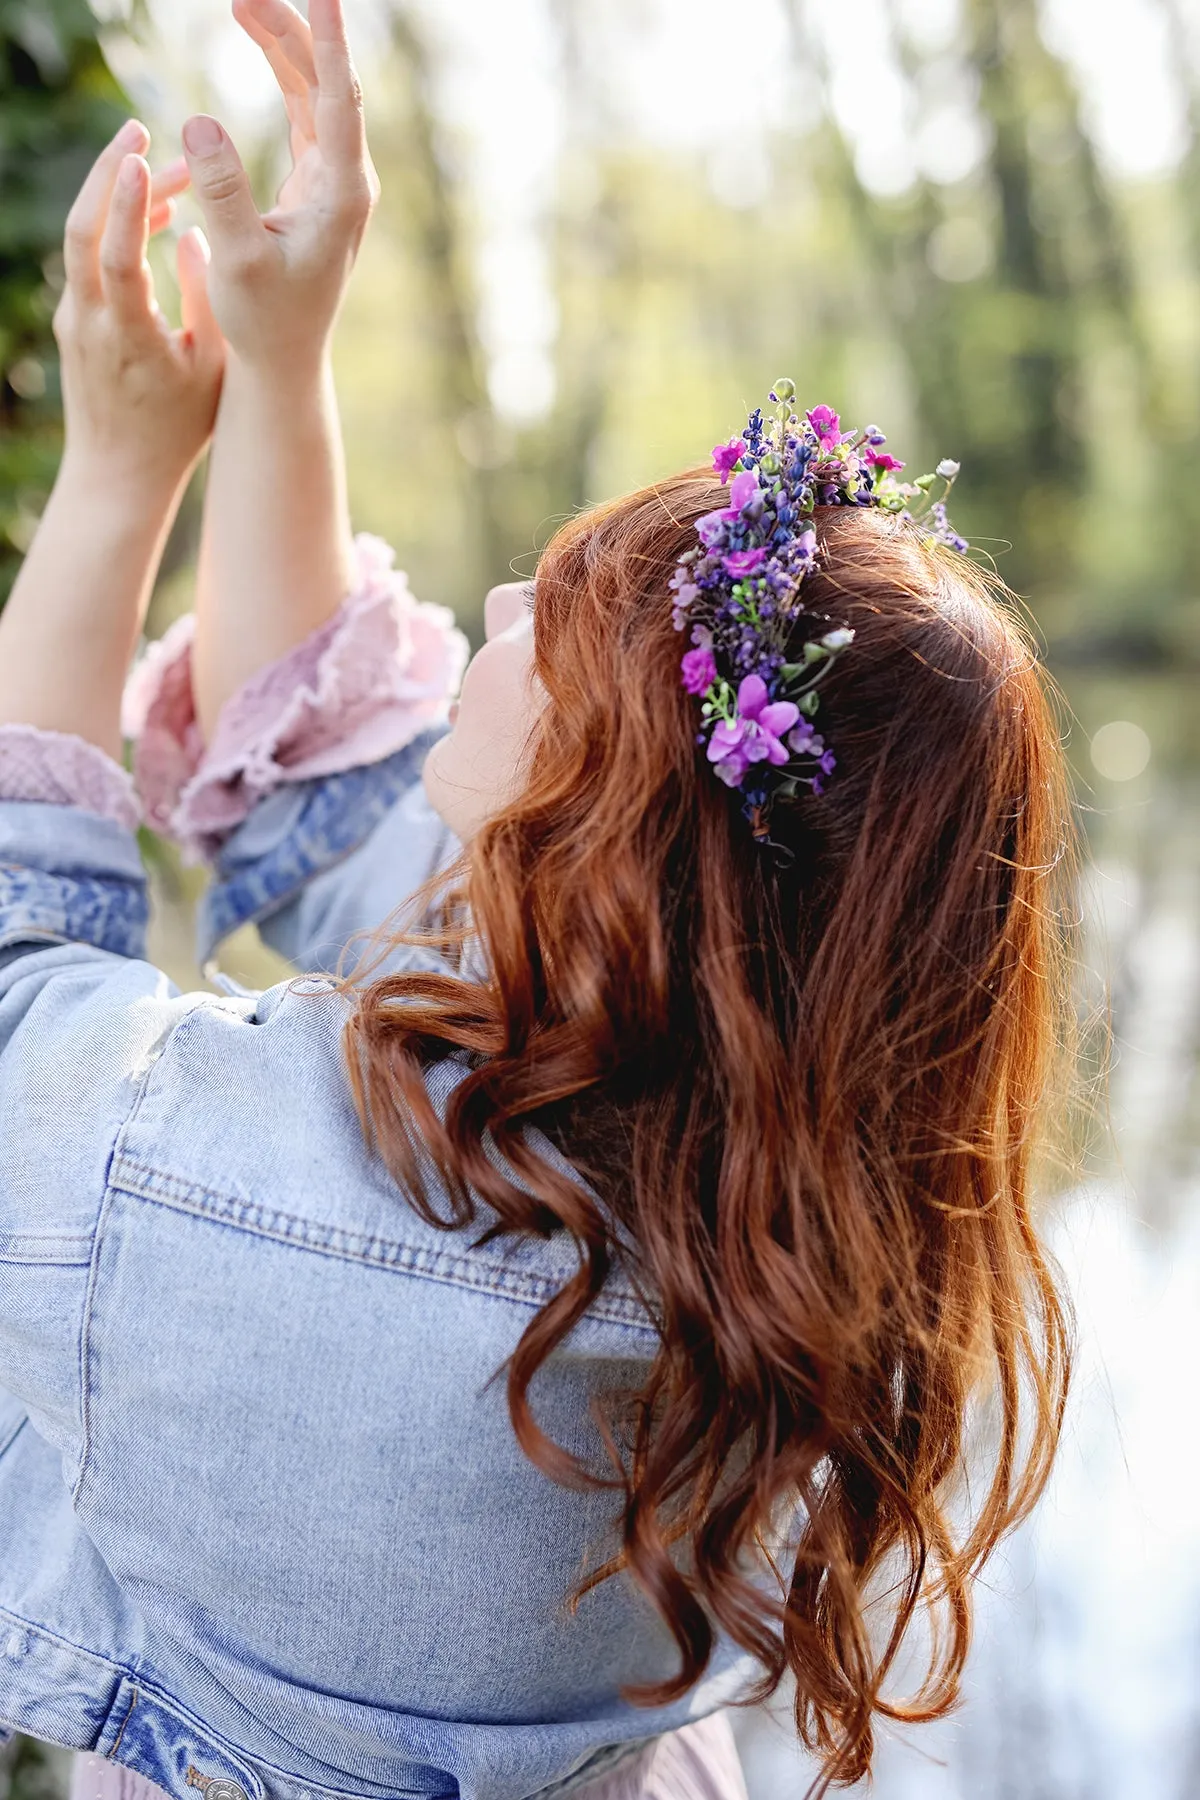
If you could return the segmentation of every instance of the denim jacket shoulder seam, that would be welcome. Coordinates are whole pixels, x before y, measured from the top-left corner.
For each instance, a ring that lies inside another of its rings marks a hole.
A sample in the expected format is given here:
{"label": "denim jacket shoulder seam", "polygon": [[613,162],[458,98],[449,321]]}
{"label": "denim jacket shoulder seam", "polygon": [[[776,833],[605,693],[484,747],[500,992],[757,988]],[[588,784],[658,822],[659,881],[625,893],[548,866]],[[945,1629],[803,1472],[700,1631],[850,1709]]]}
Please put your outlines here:
{"label": "denim jacket shoulder seam", "polygon": [[[124,1154],[115,1163],[109,1184],[113,1190],[302,1250],[414,1277],[435,1280],[525,1306],[541,1307],[560,1290],[552,1278],[460,1254],[325,1225],[246,1198],[240,1198],[159,1170]],[[598,1296],[589,1309],[589,1314],[648,1336],[659,1336],[634,1293],[612,1292]]]}

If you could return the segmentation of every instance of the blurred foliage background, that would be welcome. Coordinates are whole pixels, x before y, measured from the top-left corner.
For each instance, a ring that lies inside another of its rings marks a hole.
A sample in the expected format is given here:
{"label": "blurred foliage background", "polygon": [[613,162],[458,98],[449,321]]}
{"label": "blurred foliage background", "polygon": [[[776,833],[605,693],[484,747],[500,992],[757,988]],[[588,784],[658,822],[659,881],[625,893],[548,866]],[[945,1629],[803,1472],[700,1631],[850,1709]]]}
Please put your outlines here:
{"label": "blurred foliage background", "polygon": [[[1116,1028],[1174,1048],[1131,1082],[1124,1138],[1127,1160],[1165,1234],[1181,1210],[1163,1196],[1197,1169],[1200,849],[1194,828],[1200,724],[1200,10],[1193,0],[860,0],[853,10],[794,0],[721,11],[711,65],[726,32],[729,71],[707,67],[704,129],[656,134],[653,115],[691,104],[686,84],[646,95],[637,83],[678,74],[711,0],[464,0],[351,0],[383,197],[339,335],[338,366],[356,522],[393,541],[419,595],[452,605],[476,635],[487,587],[530,566],[557,521],[589,502],[703,459],[781,372],[855,423],[880,420],[912,464],[961,459],[955,518],[1027,602],[1076,718],[1070,740],[1110,915],[1119,873],[1123,924],[1105,923]],[[231,51],[222,0],[64,0],[0,0],[0,601],[34,529],[59,453],[59,396],[50,321],[61,276],[61,223],[88,162],[130,106],[154,129],[165,161],[188,111],[208,106],[231,123],[266,204],[282,169],[283,121]],[[1080,38],[1108,19],[1118,82],[1152,39],[1161,68],[1157,100],[1131,86],[1126,131],[1133,144],[1170,110],[1174,149],[1159,158],[1113,157],[1096,128],[1096,98],[1063,47],[1066,16]],[[195,881],[163,847],[148,843],[158,882],[154,954],[181,980],[198,981],[188,942]],[[149,623],[153,635],[189,604],[200,491],[182,513]],[[0,1762],[0,1792],[41,1800],[62,1767],[20,1743]],[[276,972],[250,937],[226,948],[224,966],[253,982]],[[886,67],[891,120],[845,97],[858,64],[867,85]],[[468,41],[490,30],[472,89],[456,84]],[[158,251],[164,306],[172,305],[168,259]],[[1070,1794],[1108,1792],[1100,1772]],[[989,1795],[980,1766],[963,1791]],[[522,56],[534,77],[512,84]]]}
{"label": "blurred foliage background", "polygon": [[[500,394],[489,383],[480,203],[461,124],[439,111],[439,58],[448,52],[433,12],[398,0],[373,0],[374,29],[362,59],[384,196],[340,337],[339,362],[357,519],[397,542],[418,590],[477,622],[481,595],[574,508],[698,458],[781,370],[853,419],[881,418],[914,462],[949,453],[965,463],[958,512],[1041,621],[1054,663],[1151,667],[1200,661],[1200,404],[1200,93],[1182,0],[1152,0],[1175,43],[1174,67],[1185,96],[1191,143],[1171,168],[1142,179],[1113,177],[1096,154],[1075,72],[1048,47],[1037,0],[961,0],[932,52],[906,24],[912,8],[882,0],[892,56],[911,92],[912,128],[952,107],[975,134],[974,153],[891,194],[865,185],[830,98],[827,43],[801,0],[781,0],[788,92],[751,192],[713,178],[713,160],[641,142],[607,94],[601,0],[545,0],[561,123],[552,183],[536,219],[551,326],[552,397]],[[109,8],[101,30],[81,0],[0,0],[0,528],[3,577],[10,578],[54,471],[57,395],[50,329],[62,218],[88,158],[113,127],[122,100],[99,40],[149,123],[174,138],[186,109],[223,98],[201,51],[222,0]],[[273,115],[240,135],[268,199],[282,139]],[[715,153],[736,170],[741,148],[734,133]]]}
{"label": "blurred foliage background", "polygon": [[[1200,762],[1200,730],[1178,680],[1200,666],[1200,23],[1189,0],[864,0],[852,38],[813,0],[771,0],[744,23],[729,19],[727,91],[685,53],[702,35],[710,0],[502,0],[444,11],[423,0],[350,0],[384,195],[338,337],[338,364],[356,522],[392,540],[418,594],[450,604],[475,634],[486,588],[531,564],[556,523],[579,507],[702,458],[782,371],[852,421],[883,420],[899,453],[925,467],[944,454],[962,461],[957,520],[1027,602],[1085,728],[1076,745],[1088,782],[1102,766],[1086,750],[1104,723],[1133,723],[1134,736],[1110,741],[1107,769],[1136,779],[1150,742],[1160,768]],[[282,113],[234,55],[225,0],[96,0],[0,0],[0,600],[36,522],[58,454],[58,391],[50,319],[60,277],[60,224],[84,167],[127,103],[148,121],[165,160],[187,112],[203,105],[227,117],[267,204],[283,169]],[[1174,107],[1176,149],[1146,170],[1104,156],[1078,66],[1062,55],[1064,15],[1085,33],[1116,5],[1130,53],[1153,33],[1163,65],[1161,98],[1130,88],[1129,136],[1147,135],[1147,113]],[[175,531],[149,627],[153,636],[188,604],[201,496],[196,488]],[[645,125],[690,103],[687,90],[634,95],[646,69],[665,80],[674,64],[704,73],[703,130],[671,140]],[[884,69],[901,120],[873,134],[868,87]],[[473,36],[485,41],[481,83],[455,103],[454,77]],[[195,888],[164,848],[148,844],[173,899],[185,905]],[[173,971],[196,977],[181,930],[157,946]],[[234,947],[231,967],[261,980],[269,966]],[[171,306],[170,259],[159,247],[160,292]],[[538,93],[553,96],[551,126],[536,118]],[[512,58],[541,59],[533,84]],[[858,63],[866,87],[847,107]]]}

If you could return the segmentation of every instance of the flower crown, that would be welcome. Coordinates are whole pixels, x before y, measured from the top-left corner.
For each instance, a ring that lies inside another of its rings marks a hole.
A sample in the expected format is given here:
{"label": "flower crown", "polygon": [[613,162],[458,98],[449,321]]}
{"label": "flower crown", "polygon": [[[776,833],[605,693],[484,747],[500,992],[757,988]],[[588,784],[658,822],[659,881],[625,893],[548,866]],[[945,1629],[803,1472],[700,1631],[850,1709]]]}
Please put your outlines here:
{"label": "flower crown", "polygon": [[[821,563],[812,516],[817,506],[876,506],[926,526],[925,540],[964,552],[970,547],[948,522],[946,500],[960,465],[945,459],[935,473],[906,483],[897,478],[904,465],[882,449],[887,439],[876,427],[844,432],[834,410],[820,405],[800,418],[794,410],[795,383],[784,378],[769,395],[775,414],[768,422],[756,408],[741,436],[713,449],[713,469],[730,488],[728,505],[697,520],[698,545],[682,554],[670,583],[676,630],[691,626],[691,647],[681,659],[681,680],[688,693],[701,699],[702,728],[697,739],[720,781],[740,792],[756,841],[769,842],[769,812],[774,800],[794,798],[804,785],[819,794],[837,761],[812,722],[819,706],[818,685],[855,633],[805,609],[800,598],[803,582]],[[801,618],[814,626],[796,662],[787,660]],[[939,477],[946,484],[939,499],[932,496]]]}

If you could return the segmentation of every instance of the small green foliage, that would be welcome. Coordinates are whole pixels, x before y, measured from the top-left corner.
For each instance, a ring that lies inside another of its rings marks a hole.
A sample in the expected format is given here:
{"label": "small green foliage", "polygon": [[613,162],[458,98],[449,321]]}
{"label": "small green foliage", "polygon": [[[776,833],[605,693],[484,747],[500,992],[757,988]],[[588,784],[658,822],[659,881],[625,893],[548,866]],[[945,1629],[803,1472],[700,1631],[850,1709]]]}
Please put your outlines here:
{"label": "small green foliage", "polygon": [[61,394],[52,319],[61,280],[61,244],[66,213],[95,155],[128,114],[127,101],[104,59],[94,18],[84,0],[0,0],[0,605],[6,597],[52,483],[61,450]]}
{"label": "small green foliage", "polygon": [[49,1747],[30,1738],[16,1736],[0,1753],[0,1800],[64,1800],[69,1788],[70,1753]]}

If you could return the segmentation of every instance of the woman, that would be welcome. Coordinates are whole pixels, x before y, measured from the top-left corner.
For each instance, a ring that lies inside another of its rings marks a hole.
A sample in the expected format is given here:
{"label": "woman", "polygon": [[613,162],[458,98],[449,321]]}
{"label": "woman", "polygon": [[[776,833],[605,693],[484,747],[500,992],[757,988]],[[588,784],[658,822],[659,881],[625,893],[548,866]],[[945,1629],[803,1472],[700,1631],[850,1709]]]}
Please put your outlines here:
{"label": "woman", "polygon": [[[926,519],[877,432],[846,434],[828,408],[795,413],[787,384],[713,464],[571,522],[543,555],[532,586],[497,588],[449,730],[462,644],[443,613],[414,603],[378,545],[349,540],[327,345],[374,190],[338,0],[311,0],[311,29],[280,0],[238,0],[237,15],[269,55],[290,109],[295,167],[275,212],[260,220],[230,140],[210,119],[185,127],[187,163],[212,242],[182,241],[185,330],[172,336],[155,314],[142,250],[180,173],[152,183],[137,125],[103,155],[71,215],[61,316],[68,441],[59,482],[0,628],[0,1455],[0,1717],[44,1739],[88,1750],[81,1791],[136,1778],[208,1798],[742,1794],[723,1707],[796,1676],[798,1728],[836,1782],[869,1768],[875,1715],[932,1718],[952,1704],[969,1639],[971,1582],[984,1558],[1038,1496],[1057,1442],[1068,1367],[1064,1310],[1030,1218],[1030,1162],[1063,1017],[1057,886],[1070,827],[1061,755],[1042,680],[1015,621],[959,552],[940,501]],[[213,862],[205,943],[249,918],[310,977],[263,994],[180,994],[142,958],[146,896],[133,828],[140,812]],[[168,520],[216,419],[196,614],[142,665],[127,698],[138,794],[119,767],[121,687]],[[924,1682],[904,1705],[889,1678],[912,1623],[928,1607],[939,1623]],[[416,931],[390,926],[341,981],[327,976],[417,888]],[[957,1485],[972,1411],[984,1414],[968,1506]]]}

